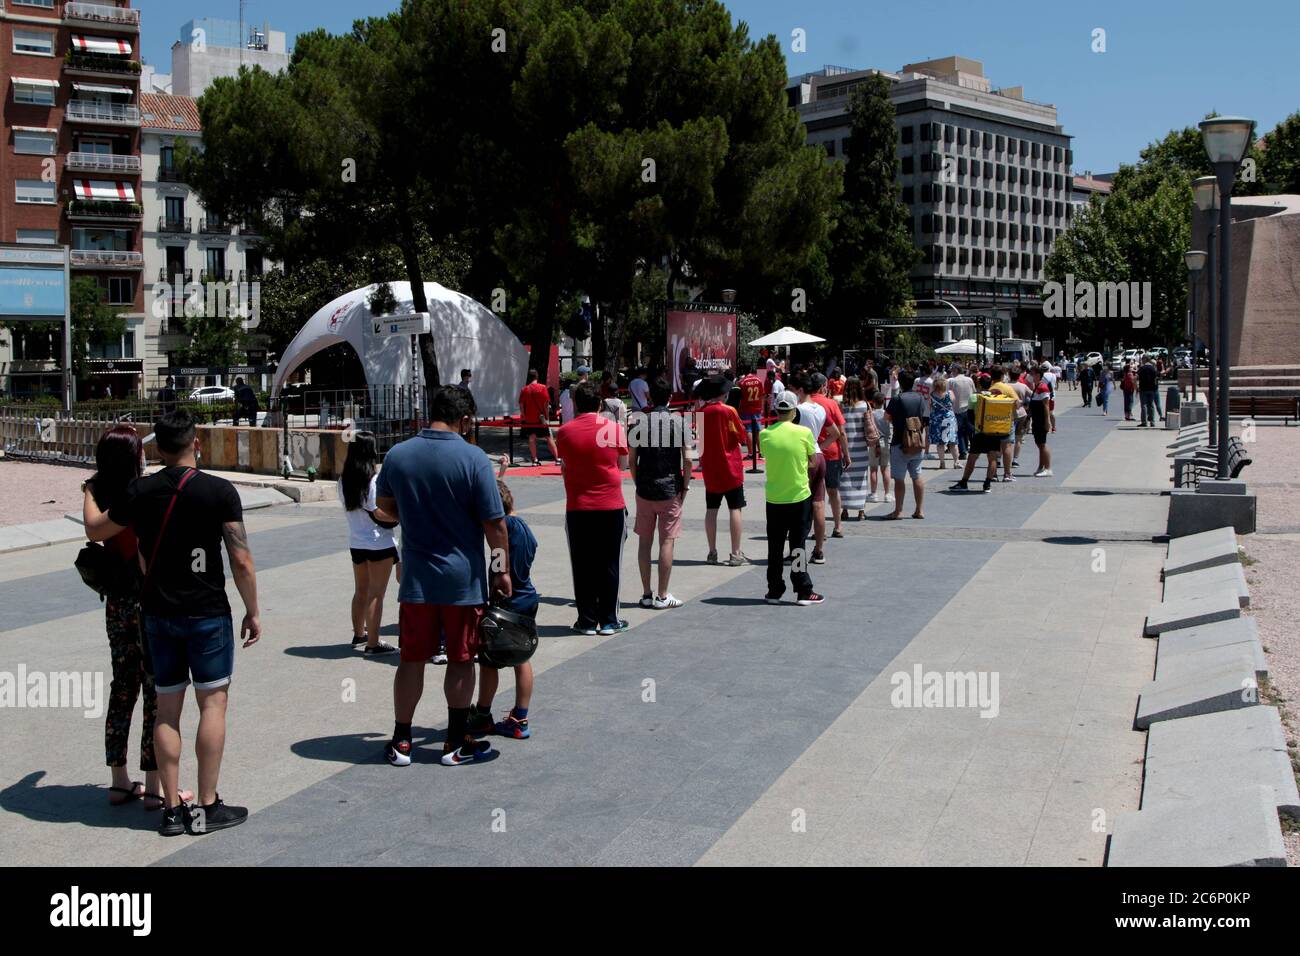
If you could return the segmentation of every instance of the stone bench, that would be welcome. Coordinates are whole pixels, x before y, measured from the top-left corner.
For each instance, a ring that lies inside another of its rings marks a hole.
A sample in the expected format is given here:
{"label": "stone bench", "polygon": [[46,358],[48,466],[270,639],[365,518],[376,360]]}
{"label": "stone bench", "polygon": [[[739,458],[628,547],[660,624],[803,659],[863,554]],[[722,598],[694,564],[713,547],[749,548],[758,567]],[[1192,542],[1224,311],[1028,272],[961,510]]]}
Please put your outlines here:
{"label": "stone bench", "polygon": [[1171,576],[1239,562],[1239,549],[1235,530],[1230,525],[1199,533],[1170,539],[1167,546],[1167,556],[1163,568],[1163,573],[1166,580]]}
{"label": "stone bench", "polygon": [[1264,785],[1252,785],[1194,800],[1116,815],[1107,853],[1107,865],[1115,867],[1154,867],[1286,866],[1286,855],[1272,788]]}

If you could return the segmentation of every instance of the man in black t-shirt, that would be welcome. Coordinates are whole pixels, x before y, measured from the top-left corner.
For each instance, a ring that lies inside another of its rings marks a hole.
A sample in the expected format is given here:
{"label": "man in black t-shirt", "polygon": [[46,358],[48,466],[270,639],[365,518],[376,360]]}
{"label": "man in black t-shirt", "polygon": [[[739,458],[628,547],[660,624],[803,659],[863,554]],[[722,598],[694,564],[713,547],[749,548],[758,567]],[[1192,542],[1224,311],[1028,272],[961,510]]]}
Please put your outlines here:
{"label": "man in black t-shirt", "polygon": [[247,384],[243,378],[237,378],[234,391],[237,407],[233,423],[237,427],[240,423],[241,419],[247,417],[250,426],[256,426],[259,407],[257,396],[252,387]]}
{"label": "man in black t-shirt", "polygon": [[[224,541],[234,580],[246,608],[240,632],[247,648],[261,637],[255,570],[236,488],[224,479],[197,471],[194,421],[184,410],[163,416],[155,426],[155,439],[165,468],[130,483],[125,500],[100,519],[86,525],[91,541],[105,541],[129,527],[135,532],[146,574],[141,596],[143,630],[151,656],[158,702],[155,747],[166,806],[159,832],[165,836],[205,832],[239,825],[247,816],[246,808],[224,805],[216,790],[224,745],[227,696],[233,671],[234,635],[220,548]],[[193,681],[200,713],[196,745],[199,805],[191,807],[179,802],[180,718],[186,688]]]}
{"label": "man in black t-shirt", "polygon": [[[649,385],[650,410],[631,413],[628,423],[629,466],[636,490],[636,510],[635,531],[639,539],[638,560],[643,589],[640,607],[669,610],[682,604],[668,590],[676,539],[680,534],[684,501],[692,469],[684,420],[667,409],[673,391],[662,375]],[[659,538],[658,570],[660,587],[656,593],[651,591],[651,552],[657,527]]]}
{"label": "man in black t-shirt", "polygon": [[1139,427],[1155,427],[1156,418],[1160,411],[1158,391],[1159,387],[1159,377],[1157,369],[1149,355],[1143,357],[1143,363],[1138,370],[1138,388],[1141,405],[1141,421]]}

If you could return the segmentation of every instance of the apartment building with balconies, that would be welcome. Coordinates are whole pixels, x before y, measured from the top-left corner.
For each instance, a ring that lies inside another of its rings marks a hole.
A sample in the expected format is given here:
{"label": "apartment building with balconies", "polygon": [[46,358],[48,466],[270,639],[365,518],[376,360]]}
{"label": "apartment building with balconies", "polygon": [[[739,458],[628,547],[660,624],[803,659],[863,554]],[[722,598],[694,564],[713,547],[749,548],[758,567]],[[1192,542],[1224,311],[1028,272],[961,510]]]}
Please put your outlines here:
{"label": "apartment building with balconies", "polygon": [[[139,89],[139,14],[128,1],[0,0],[0,80],[5,98],[3,160],[0,164],[0,242],[69,247],[73,280],[87,276],[99,285],[105,299],[127,318],[127,332],[117,341],[91,343],[88,363],[91,377],[78,394],[130,393],[139,390],[143,341],[143,275]],[[59,349],[55,335],[13,328],[0,344],[0,388],[11,394],[55,393]]]}
{"label": "apartment building with balconies", "polygon": [[[146,310],[144,359],[146,388],[159,384],[167,369],[190,364],[181,360],[192,339],[185,326],[185,288],[198,284],[206,290],[210,283],[234,283],[242,297],[272,264],[263,259],[259,236],[244,223],[224,221],[206,210],[184,180],[177,159],[177,147],[182,141],[201,149],[202,129],[195,98],[144,92],[140,98],[142,114],[143,210],[144,218],[143,241]],[[254,335],[248,341],[244,358],[248,366],[265,366],[267,354]],[[179,302],[175,293],[178,288],[183,291]]]}

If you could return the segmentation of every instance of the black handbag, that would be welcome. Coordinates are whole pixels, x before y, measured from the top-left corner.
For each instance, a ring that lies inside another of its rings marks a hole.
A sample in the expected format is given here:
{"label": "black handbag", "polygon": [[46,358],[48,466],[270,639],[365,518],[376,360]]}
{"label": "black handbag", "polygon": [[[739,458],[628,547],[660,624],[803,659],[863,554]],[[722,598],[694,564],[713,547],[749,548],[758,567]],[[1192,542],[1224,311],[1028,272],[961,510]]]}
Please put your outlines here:
{"label": "black handbag", "polygon": [[513,612],[491,604],[485,611],[479,623],[479,661],[493,668],[506,668],[518,666],[526,662],[533,656],[538,644],[536,624],[532,617]]}
{"label": "black handbag", "polygon": [[91,542],[82,548],[75,561],[75,567],[84,583],[104,600],[109,598],[122,599],[136,597],[140,591],[141,577],[137,565],[125,560],[102,544]]}

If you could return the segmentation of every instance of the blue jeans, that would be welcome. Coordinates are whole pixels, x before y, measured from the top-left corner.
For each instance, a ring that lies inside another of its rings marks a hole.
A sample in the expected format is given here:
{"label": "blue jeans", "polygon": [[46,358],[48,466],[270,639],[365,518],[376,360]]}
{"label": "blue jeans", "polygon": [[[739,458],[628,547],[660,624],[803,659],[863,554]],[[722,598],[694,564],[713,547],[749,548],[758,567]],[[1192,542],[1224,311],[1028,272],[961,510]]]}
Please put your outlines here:
{"label": "blue jeans", "polygon": [[968,455],[969,440],[973,433],[973,428],[969,411],[958,411],[956,415],[957,425],[957,439],[959,458],[963,459]]}
{"label": "blue jeans", "polygon": [[183,692],[192,680],[196,690],[210,690],[228,686],[233,674],[234,652],[233,622],[229,615],[213,617],[167,617],[145,614],[143,618],[143,629],[152,660],[156,691],[160,694]]}
{"label": "blue jeans", "polygon": [[1154,426],[1158,412],[1158,392],[1154,391],[1142,391],[1140,394],[1142,423],[1150,423]]}

